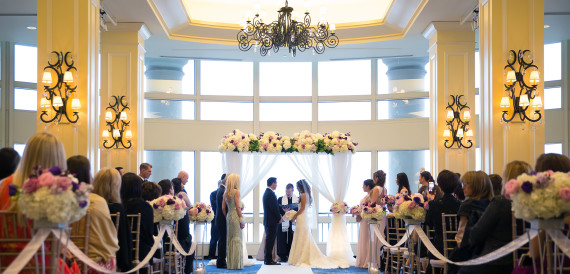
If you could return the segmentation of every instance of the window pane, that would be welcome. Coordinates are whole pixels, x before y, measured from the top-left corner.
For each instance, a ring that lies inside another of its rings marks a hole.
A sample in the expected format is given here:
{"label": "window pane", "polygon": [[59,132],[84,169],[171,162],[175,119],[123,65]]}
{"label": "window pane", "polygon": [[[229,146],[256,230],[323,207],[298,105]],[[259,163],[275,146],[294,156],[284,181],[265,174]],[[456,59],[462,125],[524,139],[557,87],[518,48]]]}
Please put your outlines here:
{"label": "window pane", "polygon": [[184,76],[182,80],[182,93],[185,94],[194,94],[194,83],[195,85],[194,76],[194,60],[189,60],[187,64],[183,67]]}
{"label": "window pane", "polygon": [[15,45],[15,81],[24,82],[37,83],[37,48],[32,46]]}
{"label": "window pane", "polygon": [[15,89],[14,100],[14,109],[20,110],[37,111],[37,92],[36,90],[26,89],[21,89],[17,88]]}
{"label": "window pane", "polygon": [[312,121],[312,103],[260,103],[260,121]]}
{"label": "window pane", "polygon": [[552,143],[548,144],[545,144],[545,149],[544,153],[551,153],[562,154],[562,144],[560,143]]}
{"label": "window pane", "polygon": [[562,64],[561,62],[562,58],[561,53],[561,43],[555,43],[551,44],[544,44],[544,81],[561,80],[561,75]]}
{"label": "window pane", "polygon": [[474,60],[475,66],[475,88],[480,88],[480,72],[481,74],[480,67],[480,55],[478,51],[475,51],[475,62]]}
{"label": "window pane", "polygon": [[336,121],[359,120],[371,120],[371,107],[370,102],[327,102],[323,103],[318,103],[318,121]]}
{"label": "window pane", "polygon": [[206,95],[224,95],[253,96],[253,62],[219,61],[201,61],[201,94]]}
{"label": "window pane", "polygon": [[341,61],[319,62],[318,65],[318,96],[337,95],[362,95],[371,94],[371,60],[353,60],[349,61]]}
{"label": "window pane", "polygon": [[215,120],[238,121],[253,121],[253,103],[243,102],[207,102],[201,101],[201,120]]}
{"label": "window pane", "polygon": [[475,114],[478,115],[481,113],[481,109],[480,94],[476,94],[475,97]]}
{"label": "window pane", "polygon": [[23,155],[26,144],[17,144],[15,143],[13,147],[15,151],[16,150],[20,156],[21,158]]}
{"label": "window pane", "polygon": [[377,93],[380,94],[388,94],[389,86],[389,82],[388,78],[386,74],[388,70],[388,68],[381,59],[378,59],[377,62],[378,77],[377,80],[378,89]]}
{"label": "window pane", "polygon": [[169,100],[165,99],[144,99],[144,118],[153,118],[174,119],[178,119],[191,120],[195,119],[194,114],[194,101]]}
{"label": "window pane", "polygon": [[430,89],[430,62],[428,61],[424,68],[426,72],[424,79],[424,91],[429,91]]}
{"label": "window pane", "polygon": [[403,172],[407,174],[410,184],[411,192],[417,193],[419,186],[419,173],[422,168],[429,171],[429,150],[397,150],[393,151],[378,151],[378,169],[386,172],[386,186],[389,194],[396,194],[398,187],[395,181],[398,173]]}
{"label": "window pane", "polygon": [[392,100],[378,101],[377,110],[377,119],[381,120],[386,119],[414,118],[423,117],[429,117],[429,99],[404,99],[402,100]]}
{"label": "window pane", "polygon": [[475,152],[475,169],[476,171],[481,170],[481,160],[480,147],[476,147]]}
{"label": "window pane", "polygon": [[363,191],[362,186],[365,179],[371,179],[371,152],[364,151],[353,154],[352,161],[351,175],[350,179],[349,186],[346,196],[344,200],[350,207],[356,205],[358,205],[360,201],[367,194]]}
{"label": "window pane", "polygon": [[545,88],[544,91],[544,109],[557,109],[561,108],[561,103],[562,99],[561,94],[561,87],[555,87],[551,88]]}
{"label": "window pane", "polygon": [[[260,96],[312,96],[312,63],[308,62],[261,62],[260,65],[259,79],[260,83]],[[283,79],[295,79],[290,81],[283,81]]]}
{"label": "window pane", "polygon": [[172,179],[177,177],[179,172],[183,170],[189,173],[188,183],[185,184],[184,188],[187,192],[190,202],[194,203],[194,151],[177,151],[155,150],[145,150],[144,157],[144,162],[148,163],[152,165],[152,174],[149,180],[157,183],[161,180],[166,179]]}
{"label": "window pane", "polygon": [[284,155],[278,155],[275,163],[267,174],[261,181],[259,185],[260,195],[259,194],[260,213],[264,213],[262,198],[267,186],[266,182],[269,177],[276,177],[278,183],[276,188],[275,193],[278,198],[286,195],[285,191],[287,184],[291,183],[294,187],[294,191],[293,195],[298,197],[299,193],[296,187],[296,182],[304,178],[305,178],[292,162],[288,156]]}
{"label": "window pane", "polygon": [[217,182],[220,180],[223,173],[222,166],[222,156],[220,152],[200,151],[200,197],[199,201],[206,203],[211,205],[210,200],[210,196],[211,192],[215,191],[218,187]]}

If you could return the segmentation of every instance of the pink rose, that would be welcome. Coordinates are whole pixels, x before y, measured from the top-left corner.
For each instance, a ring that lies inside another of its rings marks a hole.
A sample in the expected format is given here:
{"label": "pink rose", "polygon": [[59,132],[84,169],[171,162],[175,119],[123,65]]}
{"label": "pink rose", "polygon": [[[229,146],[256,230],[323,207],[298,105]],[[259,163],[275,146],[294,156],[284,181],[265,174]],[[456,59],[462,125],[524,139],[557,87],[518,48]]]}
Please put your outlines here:
{"label": "pink rose", "polygon": [[165,199],[160,199],[157,203],[160,207],[164,207],[166,204],[166,203]]}
{"label": "pink rose", "polygon": [[400,196],[397,201],[396,204],[399,205],[403,203],[405,201],[403,196]]}
{"label": "pink rose", "polygon": [[179,204],[175,204],[174,208],[175,210],[179,210],[181,207],[181,205]]}
{"label": "pink rose", "polygon": [[427,202],[424,203],[424,208],[425,210],[429,210],[429,203]]}
{"label": "pink rose", "polygon": [[55,177],[55,185],[57,185],[57,187],[63,191],[67,190],[70,186],[71,188],[72,183],[71,179],[67,177],[63,177],[59,176],[60,177]]}
{"label": "pink rose", "polygon": [[519,182],[514,179],[511,179],[511,180],[506,183],[508,184],[505,184],[505,194],[509,195],[515,193],[519,188]]}
{"label": "pink rose", "polygon": [[196,215],[198,214],[198,210],[197,208],[193,208],[189,210],[190,215]]}
{"label": "pink rose", "polygon": [[36,191],[40,186],[39,185],[39,180],[36,178],[31,178],[27,180],[23,183],[22,189],[24,192],[25,193],[32,193]]}
{"label": "pink rose", "polygon": [[560,189],[560,196],[562,200],[566,201],[570,201],[570,188],[566,187],[564,187]]}
{"label": "pink rose", "polygon": [[416,203],[412,202],[411,201],[408,205],[408,209],[414,209],[416,207]]}
{"label": "pink rose", "polygon": [[38,181],[39,187],[48,186],[48,187],[54,184],[55,180],[54,176],[49,172],[44,172],[39,176]]}

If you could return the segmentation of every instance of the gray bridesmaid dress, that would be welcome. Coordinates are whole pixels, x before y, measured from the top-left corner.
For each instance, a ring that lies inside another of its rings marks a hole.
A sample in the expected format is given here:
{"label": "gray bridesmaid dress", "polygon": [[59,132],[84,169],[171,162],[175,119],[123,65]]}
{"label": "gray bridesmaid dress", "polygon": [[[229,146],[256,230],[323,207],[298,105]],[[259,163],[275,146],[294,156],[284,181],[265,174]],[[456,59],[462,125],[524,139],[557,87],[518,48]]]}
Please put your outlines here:
{"label": "gray bridesmaid dress", "polygon": [[226,203],[228,211],[227,216],[227,269],[243,269],[243,257],[242,234],[240,226],[240,222],[235,205],[235,195],[232,195]]}

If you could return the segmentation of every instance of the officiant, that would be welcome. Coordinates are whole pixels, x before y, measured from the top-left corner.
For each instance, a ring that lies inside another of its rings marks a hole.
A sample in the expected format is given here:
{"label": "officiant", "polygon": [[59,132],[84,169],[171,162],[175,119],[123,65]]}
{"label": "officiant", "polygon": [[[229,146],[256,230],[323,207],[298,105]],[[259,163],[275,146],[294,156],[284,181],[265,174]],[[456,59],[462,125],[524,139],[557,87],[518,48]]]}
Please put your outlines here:
{"label": "officiant", "polygon": [[[278,226],[277,237],[277,253],[282,262],[287,262],[291,248],[292,243],[293,239],[294,228],[290,221],[283,220],[283,222]],[[286,196],[278,197],[278,203],[280,206],[280,212],[282,216],[289,210],[298,210],[299,198],[294,195],[294,188],[293,184],[289,183],[286,187]]]}

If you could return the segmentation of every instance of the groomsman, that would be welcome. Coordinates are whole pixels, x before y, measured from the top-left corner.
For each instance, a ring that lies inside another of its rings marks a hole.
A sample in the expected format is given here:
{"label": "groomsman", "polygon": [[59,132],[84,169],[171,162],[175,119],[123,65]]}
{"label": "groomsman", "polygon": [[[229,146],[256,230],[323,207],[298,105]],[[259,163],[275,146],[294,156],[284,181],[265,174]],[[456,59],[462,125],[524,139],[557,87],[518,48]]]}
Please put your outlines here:
{"label": "groomsman", "polygon": [[[281,224],[278,226],[277,235],[277,253],[280,258],[282,262],[287,262],[291,248],[293,237],[294,229],[290,221],[283,220]],[[281,215],[293,208],[282,206],[295,204],[296,206],[299,202],[298,197],[294,195],[294,188],[293,184],[289,183],[286,187],[286,196],[278,197],[278,203],[280,206],[280,211]]]}
{"label": "groomsman", "polygon": [[280,263],[274,262],[272,258],[272,252],[276,237],[277,228],[278,224],[280,224],[282,220],[279,210],[279,206],[277,202],[277,198],[274,192],[277,186],[277,179],[274,177],[270,177],[267,181],[267,188],[263,196],[263,200],[264,216],[263,222],[265,229],[266,236],[265,249],[265,253],[264,264],[269,265],[280,265]]}
{"label": "groomsman", "polygon": [[[211,238],[209,248],[208,259],[212,259],[216,258],[216,248],[218,243],[219,237],[219,233],[215,220],[216,220],[217,208],[217,195],[218,189],[215,190],[215,191],[211,192],[210,197],[210,201],[212,208],[213,211],[215,215],[213,220],[211,223]],[[218,180],[218,188],[222,185],[222,180]]]}
{"label": "groomsman", "polygon": [[143,181],[148,181],[152,173],[152,165],[148,163],[142,163],[139,168],[140,171],[139,176]]}
{"label": "groomsman", "polygon": [[227,229],[226,218],[222,210],[223,196],[225,192],[226,174],[223,174],[221,178],[222,178],[222,183],[217,191],[216,198],[216,211],[215,222],[219,233],[218,246],[218,254],[216,264],[217,268],[227,268],[226,258],[227,252],[226,254],[227,247],[226,245],[227,241]]}

